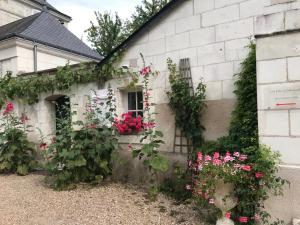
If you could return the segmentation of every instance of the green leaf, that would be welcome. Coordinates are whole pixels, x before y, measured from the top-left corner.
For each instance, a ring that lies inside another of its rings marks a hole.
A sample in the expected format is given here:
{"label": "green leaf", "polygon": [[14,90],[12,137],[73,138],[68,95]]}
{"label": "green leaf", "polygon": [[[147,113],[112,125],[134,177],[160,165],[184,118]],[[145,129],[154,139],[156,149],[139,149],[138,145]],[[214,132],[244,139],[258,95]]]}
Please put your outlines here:
{"label": "green leaf", "polygon": [[158,171],[165,172],[168,170],[169,166],[169,161],[164,157],[160,155],[157,155],[150,159],[150,165],[153,169]]}

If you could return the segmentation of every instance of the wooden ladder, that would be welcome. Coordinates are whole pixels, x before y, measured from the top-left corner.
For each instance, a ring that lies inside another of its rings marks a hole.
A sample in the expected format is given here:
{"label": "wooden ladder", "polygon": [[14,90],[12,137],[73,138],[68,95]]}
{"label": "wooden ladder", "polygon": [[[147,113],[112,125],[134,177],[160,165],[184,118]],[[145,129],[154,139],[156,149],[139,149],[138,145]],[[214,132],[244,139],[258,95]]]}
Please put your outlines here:
{"label": "wooden ladder", "polygon": [[[191,140],[188,139],[183,131],[176,125],[175,129],[174,142],[174,153],[188,154],[189,157],[193,149],[193,145]],[[192,80],[190,64],[189,58],[183,58],[185,59],[180,59],[179,66],[179,71],[180,77],[186,81],[188,83],[191,97],[194,96],[193,80]]]}

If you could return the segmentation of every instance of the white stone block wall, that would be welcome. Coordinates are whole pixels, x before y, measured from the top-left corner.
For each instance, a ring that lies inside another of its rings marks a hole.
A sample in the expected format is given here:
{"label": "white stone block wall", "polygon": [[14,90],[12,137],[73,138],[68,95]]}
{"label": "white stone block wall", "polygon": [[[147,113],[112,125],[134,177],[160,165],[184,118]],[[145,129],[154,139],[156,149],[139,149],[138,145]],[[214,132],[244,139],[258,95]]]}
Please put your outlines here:
{"label": "white stone block wall", "polygon": [[258,17],[256,21],[257,39],[257,68],[259,123],[259,133],[261,142],[271,146],[273,150],[279,151],[282,155],[283,164],[299,166],[300,164],[299,148],[300,140],[300,96],[300,52],[299,48],[300,44],[300,33],[298,30],[298,19],[300,14],[300,10],[293,10],[282,13],[281,12],[266,16]]}
{"label": "white stone block wall", "polygon": [[[295,9],[300,8],[300,0],[247,0],[185,0],[179,4],[153,23],[150,27],[129,44],[126,50],[121,64],[126,66],[131,59],[139,59],[139,54],[143,53],[147,63],[153,63],[155,69],[162,73],[166,73],[166,60],[169,56],[174,62],[178,63],[180,58],[190,57],[193,80],[195,87],[199,82],[202,77],[207,84],[208,100],[219,100],[231,98],[235,98],[233,92],[233,74],[239,72],[240,63],[246,56],[248,52],[247,46],[254,34],[254,26],[256,22],[256,17],[260,15],[281,12],[281,14],[272,15],[265,21],[260,20],[261,26],[268,29],[268,33],[282,30],[285,25],[288,27],[296,27],[300,25],[296,17],[292,15],[293,11],[287,13],[285,22],[284,19],[286,9]],[[163,82],[165,86],[153,87],[168,90],[169,87],[168,82]],[[141,60],[138,60],[138,66],[142,67]],[[224,71],[220,68],[226,66]],[[256,33],[261,32],[256,29]],[[296,11],[294,14],[299,15]]]}

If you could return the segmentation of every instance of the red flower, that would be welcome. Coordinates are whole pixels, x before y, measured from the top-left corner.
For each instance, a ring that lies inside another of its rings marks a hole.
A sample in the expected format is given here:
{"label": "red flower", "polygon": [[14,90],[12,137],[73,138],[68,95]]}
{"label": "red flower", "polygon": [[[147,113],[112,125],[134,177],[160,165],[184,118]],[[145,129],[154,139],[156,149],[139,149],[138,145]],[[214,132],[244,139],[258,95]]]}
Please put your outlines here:
{"label": "red flower", "polygon": [[251,166],[247,165],[245,165],[241,167],[242,170],[247,171],[251,171]]}
{"label": "red flower", "polygon": [[259,172],[257,172],[256,174],[255,172],[255,177],[259,179],[262,178],[263,178],[263,173]]}
{"label": "red flower", "polygon": [[248,221],[248,217],[240,217],[239,220],[241,223],[247,223]]}
{"label": "red flower", "polygon": [[3,114],[4,115],[8,114],[14,110],[14,106],[13,103],[9,102],[8,102],[6,106],[6,108]]}
{"label": "red flower", "polygon": [[231,213],[229,212],[228,211],[225,215],[226,218],[230,219],[231,217]]}
{"label": "red flower", "polygon": [[39,145],[40,149],[45,150],[47,146],[47,144],[43,142],[44,143],[40,143],[40,147]]}

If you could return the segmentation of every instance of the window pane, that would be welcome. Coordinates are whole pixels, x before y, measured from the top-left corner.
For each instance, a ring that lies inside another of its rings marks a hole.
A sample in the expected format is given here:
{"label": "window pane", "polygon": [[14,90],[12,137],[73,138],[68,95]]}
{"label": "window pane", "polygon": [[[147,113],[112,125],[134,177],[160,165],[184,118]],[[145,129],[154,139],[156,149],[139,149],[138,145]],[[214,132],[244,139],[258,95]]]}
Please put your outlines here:
{"label": "window pane", "polygon": [[128,92],[128,110],[136,110],[136,92]]}
{"label": "window pane", "polygon": [[137,92],[138,106],[137,110],[138,109],[139,110],[143,110],[143,96],[142,92]]}

